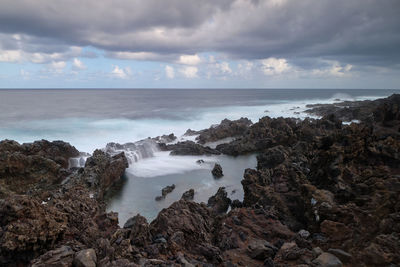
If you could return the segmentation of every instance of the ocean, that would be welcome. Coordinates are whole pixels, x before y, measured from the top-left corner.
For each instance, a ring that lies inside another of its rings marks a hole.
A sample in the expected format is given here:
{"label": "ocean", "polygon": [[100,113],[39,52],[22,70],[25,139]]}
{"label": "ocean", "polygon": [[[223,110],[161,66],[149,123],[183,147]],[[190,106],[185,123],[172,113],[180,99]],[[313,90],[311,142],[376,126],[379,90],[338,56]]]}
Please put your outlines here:
{"label": "ocean", "polygon": [[[96,149],[104,148],[108,142],[125,143],[134,142],[150,137],[173,133],[181,140],[185,140],[184,134],[187,129],[198,130],[210,127],[224,119],[238,119],[245,116],[255,122],[263,116],[304,118],[308,115],[303,113],[307,104],[330,103],[340,100],[364,100],[386,97],[399,91],[393,90],[284,89],[119,89],[58,89],[4,90],[0,91],[0,140],[12,139],[22,143],[41,139],[66,141],[75,146],[79,151],[91,153]],[[196,189],[195,201],[205,201],[217,191],[218,187],[225,186],[232,199],[243,199],[243,191],[240,183],[245,169],[256,167],[256,155],[251,155],[238,157],[220,156],[205,157],[185,156],[169,156],[168,152],[154,151],[153,156],[133,161],[122,180],[110,192],[107,197],[107,210],[118,211],[121,225],[130,217],[139,213],[150,220],[154,219],[158,212],[180,198],[183,192],[191,188]],[[226,176],[217,180],[212,177],[210,171],[215,162],[220,162]],[[161,193],[161,188],[175,183],[176,189],[163,200],[158,202],[153,199]],[[205,164],[200,165],[195,162],[200,159],[205,160]]]}

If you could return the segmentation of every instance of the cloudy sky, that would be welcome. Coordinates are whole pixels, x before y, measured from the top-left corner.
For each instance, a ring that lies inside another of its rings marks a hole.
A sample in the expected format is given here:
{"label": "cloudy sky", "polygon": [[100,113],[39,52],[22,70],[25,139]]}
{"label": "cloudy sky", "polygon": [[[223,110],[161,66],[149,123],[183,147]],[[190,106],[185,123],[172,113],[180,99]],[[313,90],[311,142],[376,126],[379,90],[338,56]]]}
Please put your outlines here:
{"label": "cloudy sky", "polygon": [[88,0],[0,0],[0,88],[49,88],[60,87],[75,88],[98,87],[117,88],[121,87],[136,88],[340,88],[400,88],[400,0],[394,0],[163,0],[118,0],[110,1]]}

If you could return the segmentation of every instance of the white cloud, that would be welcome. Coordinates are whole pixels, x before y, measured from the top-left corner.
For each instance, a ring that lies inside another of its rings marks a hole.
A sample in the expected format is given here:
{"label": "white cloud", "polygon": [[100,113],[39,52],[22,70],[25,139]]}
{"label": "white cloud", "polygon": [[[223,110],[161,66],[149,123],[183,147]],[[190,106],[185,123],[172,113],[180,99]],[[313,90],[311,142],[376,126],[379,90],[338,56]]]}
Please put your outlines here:
{"label": "white cloud", "polygon": [[194,55],[181,55],[179,58],[178,63],[186,65],[199,65],[197,64],[201,63],[201,58],[196,54]]}
{"label": "white cloud", "polygon": [[197,77],[198,69],[197,67],[191,66],[186,66],[188,67],[184,67],[180,69],[181,74],[182,74],[187,78],[195,78]]}
{"label": "white cloud", "polygon": [[167,78],[172,79],[175,77],[175,72],[174,68],[168,65],[165,66],[165,71]]}
{"label": "white cloud", "polygon": [[83,70],[87,68],[83,62],[77,58],[74,58],[73,61],[73,68],[76,70]]}
{"label": "white cloud", "polygon": [[49,64],[48,65],[49,71],[54,73],[58,73],[59,74],[63,72],[63,70],[66,66],[66,62],[64,61],[54,61]]}
{"label": "white cloud", "polygon": [[18,50],[0,50],[0,62],[16,62],[21,61],[22,57],[22,52]]}
{"label": "white cloud", "polygon": [[250,78],[254,64],[253,62],[247,61],[243,61],[237,65],[237,69],[236,74],[237,75],[243,78],[247,78],[246,79]]}
{"label": "white cloud", "polygon": [[130,77],[132,74],[132,72],[130,68],[129,67],[121,68],[118,66],[116,64],[111,72],[111,75],[114,77],[122,79],[126,79]]}
{"label": "white cloud", "polygon": [[217,63],[216,66],[222,73],[227,74],[232,73],[232,69],[230,67],[228,62],[220,62],[222,63]]}
{"label": "white cloud", "polygon": [[109,52],[105,54],[107,55],[105,56],[119,59],[132,60],[139,60],[164,61],[169,61],[173,58],[169,55],[162,55],[157,53],[149,52]]}
{"label": "white cloud", "polygon": [[272,57],[269,58],[261,60],[261,65],[262,70],[265,75],[278,75],[287,72],[293,68],[288,64],[288,63],[286,59],[282,58],[279,59]]}
{"label": "white cloud", "polygon": [[326,68],[312,70],[312,75],[319,77],[325,77],[329,76],[334,77],[346,77],[351,76],[350,70],[354,67],[350,64],[348,64],[344,66],[342,66],[339,62],[335,61],[327,61],[327,62],[332,65]]}

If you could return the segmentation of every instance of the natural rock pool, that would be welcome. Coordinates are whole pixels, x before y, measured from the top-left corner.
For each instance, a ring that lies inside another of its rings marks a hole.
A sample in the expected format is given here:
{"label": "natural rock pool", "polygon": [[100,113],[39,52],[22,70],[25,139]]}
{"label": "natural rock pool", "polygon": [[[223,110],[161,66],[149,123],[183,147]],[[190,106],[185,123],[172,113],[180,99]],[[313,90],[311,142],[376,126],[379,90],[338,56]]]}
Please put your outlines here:
{"label": "natural rock pool", "polygon": [[[179,200],[184,192],[192,188],[195,190],[194,201],[207,203],[208,198],[215,194],[219,187],[225,187],[229,197],[233,200],[236,199],[243,200],[243,190],[241,182],[245,168],[255,168],[257,164],[256,155],[250,155],[234,157],[222,155],[220,156],[169,156],[164,152],[160,152],[156,157],[141,160],[128,169],[119,183],[112,187],[106,197],[108,211],[114,211],[119,213],[119,222],[121,226],[131,217],[139,213],[146,218],[149,222],[153,220],[162,209],[168,207],[175,201]],[[174,190],[166,196],[166,198],[160,201],[156,201],[155,197],[161,195],[161,191],[164,187],[173,184],[176,186]],[[224,176],[221,178],[214,178],[211,171],[215,163],[219,163],[222,167]],[[205,160],[201,165],[195,162],[201,159]]]}

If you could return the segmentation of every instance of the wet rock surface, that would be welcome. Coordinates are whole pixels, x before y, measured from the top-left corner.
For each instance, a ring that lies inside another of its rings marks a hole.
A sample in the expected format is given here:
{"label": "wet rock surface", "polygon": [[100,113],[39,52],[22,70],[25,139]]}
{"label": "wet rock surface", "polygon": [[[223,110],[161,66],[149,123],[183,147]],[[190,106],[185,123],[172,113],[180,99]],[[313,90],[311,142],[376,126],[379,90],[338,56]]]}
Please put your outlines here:
{"label": "wet rock surface", "polygon": [[227,119],[222,120],[220,124],[216,125],[204,130],[195,133],[200,135],[196,139],[200,144],[204,144],[208,142],[212,142],[220,140],[229,137],[234,137],[239,136],[245,133],[245,132],[252,123],[250,119],[244,118],[239,118],[241,119],[232,121]]}
{"label": "wet rock surface", "polygon": [[[343,125],[336,114],[327,114],[321,119],[308,119],[302,120],[265,117],[250,126],[230,143],[217,146],[217,150],[228,155],[236,155],[258,152],[257,169],[245,169],[243,181],[244,200],[232,203],[222,187],[206,204],[193,202],[194,189],[185,192],[180,200],[160,212],[155,220],[150,223],[138,214],[126,222],[123,228],[118,227],[117,213],[104,213],[103,193],[121,176],[126,165],[123,154],[110,155],[101,151],[95,152],[84,168],[72,173],[53,157],[60,156],[59,152],[51,154],[47,146],[42,146],[48,152],[28,154],[18,143],[7,141],[0,142],[0,179],[4,186],[0,198],[0,265],[69,266],[80,264],[85,266],[152,266],[396,266],[400,260],[400,177],[399,96],[396,95],[372,105],[360,124]],[[25,177],[30,177],[29,183],[21,183]],[[42,182],[37,178],[41,175],[48,178]],[[230,204],[233,209],[225,213]]]}
{"label": "wet rock surface", "polygon": [[172,192],[175,188],[175,184],[172,184],[172,185],[164,187],[161,192],[162,193],[161,196],[158,196],[154,199],[157,201],[159,201],[165,199],[166,195]]}
{"label": "wet rock surface", "polygon": [[207,146],[203,146],[192,141],[185,141],[183,142],[179,142],[175,144],[168,144],[170,145],[162,144],[160,146],[162,150],[164,150],[171,151],[169,155],[217,155],[221,154],[220,152]]}
{"label": "wet rock surface", "polygon": [[216,163],[213,168],[211,172],[212,174],[215,178],[219,178],[223,177],[223,172],[222,168],[220,164]]}

